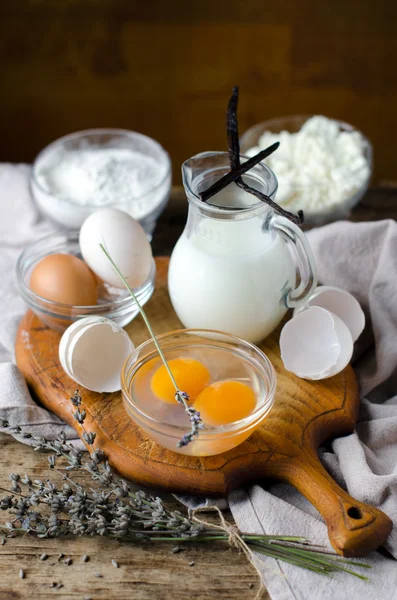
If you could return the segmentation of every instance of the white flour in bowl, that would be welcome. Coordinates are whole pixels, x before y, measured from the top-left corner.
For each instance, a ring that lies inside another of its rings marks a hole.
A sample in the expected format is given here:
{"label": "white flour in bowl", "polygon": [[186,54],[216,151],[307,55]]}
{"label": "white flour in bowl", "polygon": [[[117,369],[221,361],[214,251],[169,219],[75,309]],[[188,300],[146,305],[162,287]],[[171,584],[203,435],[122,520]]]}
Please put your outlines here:
{"label": "white flour in bowl", "polygon": [[[93,211],[102,207],[111,206],[124,210],[140,221],[151,218],[167,199],[170,187],[170,176],[169,165],[164,159],[162,163],[153,157],[132,149],[116,147],[93,147],[72,150],[57,149],[42,159],[36,170],[32,183],[32,191],[41,209],[49,218],[66,227],[77,228],[81,226],[87,216]],[[153,225],[149,223],[148,230]]]}
{"label": "white flour in bowl", "polygon": [[[129,149],[117,148],[91,148],[87,149],[65,152],[57,158],[57,162],[42,167],[37,175],[37,179],[44,189],[62,199],[70,200],[74,203],[100,207],[117,202],[127,202],[140,198],[146,194],[163,180],[167,171],[166,165],[159,163],[153,158]],[[147,212],[151,208],[146,203],[140,207],[138,203],[135,219],[143,216],[142,211]]]}

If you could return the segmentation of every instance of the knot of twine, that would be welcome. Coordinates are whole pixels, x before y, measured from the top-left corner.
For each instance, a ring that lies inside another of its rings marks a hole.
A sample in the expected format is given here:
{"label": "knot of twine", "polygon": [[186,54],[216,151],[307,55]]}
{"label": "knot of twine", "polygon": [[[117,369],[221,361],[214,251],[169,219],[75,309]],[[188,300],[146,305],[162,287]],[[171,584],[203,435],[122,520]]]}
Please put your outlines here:
{"label": "knot of twine", "polygon": [[[243,552],[248,561],[254,568],[259,579],[259,588],[254,600],[259,600],[265,588],[263,584],[261,572],[258,566],[256,556],[244,540],[241,534],[236,526],[231,524],[226,521],[222,512],[217,506],[207,506],[192,510],[191,516],[193,521],[210,529],[214,529],[223,532],[228,536],[227,540],[229,545]],[[206,511],[215,511],[219,518],[221,524],[215,524],[198,517],[197,518],[197,513]]]}

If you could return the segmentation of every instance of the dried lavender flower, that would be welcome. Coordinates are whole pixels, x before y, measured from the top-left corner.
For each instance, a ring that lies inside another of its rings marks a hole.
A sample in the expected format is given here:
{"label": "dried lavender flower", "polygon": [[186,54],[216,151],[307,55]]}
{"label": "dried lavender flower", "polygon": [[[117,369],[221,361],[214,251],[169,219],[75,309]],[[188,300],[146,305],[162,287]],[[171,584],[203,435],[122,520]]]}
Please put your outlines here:
{"label": "dried lavender flower", "polygon": [[200,415],[197,411],[188,405],[189,396],[186,392],[179,390],[178,386],[166,359],[154,333],[149,320],[142,306],[125,278],[111,257],[104,244],[100,244],[100,247],[111,264],[119,277],[135,302],[138,308],[148,330],[158,353],[164,365],[172,383],[175,389],[175,398],[177,402],[183,405],[187,414],[188,414],[191,426],[191,430],[189,434],[184,435],[182,439],[178,442],[177,446],[182,447],[188,445],[199,433],[199,429],[204,427],[201,420]]}
{"label": "dried lavender flower", "polygon": [[92,445],[93,445],[95,440],[96,434],[93,432],[85,432],[82,437],[87,444]]}
{"label": "dried lavender flower", "polygon": [[178,390],[175,394],[175,398],[177,402],[181,404],[185,407],[185,411],[188,415],[191,426],[191,431],[183,436],[181,440],[177,443],[177,447],[182,447],[187,445],[196,438],[199,434],[199,430],[204,428],[201,418],[200,413],[192,407],[187,404],[190,398],[188,394],[182,391]]}
{"label": "dried lavender flower", "polygon": [[[13,519],[0,525],[9,532],[7,537],[15,537],[18,533],[34,535],[38,538],[57,537],[69,535],[103,535],[111,538],[135,541],[160,540],[175,543],[185,541],[208,541],[215,537],[228,542],[230,534],[227,524],[214,528],[204,522],[199,523],[196,517],[167,509],[161,499],[141,490],[135,491],[128,482],[113,472],[103,452],[91,445],[90,459],[86,460],[83,453],[66,440],[66,435],[62,431],[55,441],[32,435],[38,450],[49,450],[68,462],[68,466],[63,471],[55,470],[65,482],[60,486],[49,479],[43,481],[39,479],[32,480],[27,474],[22,478],[17,474],[10,474],[11,485],[25,486],[24,494],[8,494],[0,498],[0,509],[8,511]],[[330,557],[317,548],[308,545],[308,541],[302,538],[289,536],[252,536],[240,533],[238,539],[247,546],[249,552],[253,549],[266,555],[274,556],[275,551],[279,558],[324,574],[329,574],[338,570],[346,570],[346,563],[368,569],[366,564],[342,560],[334,555]],[[70,473],[78,468],[88,472],[95,483],[95,487],[74,481]],[[84,422],[86,412],[80,409],[82,400],[77,391],[72,400]],[[365,579],[361,574],[348,570],[354,576]],[[200,423],[192,411],[192,418],[199,427]],[[72,558],[67,558],[64,564],[72,564]],[[62,583],[53,582],[56,588],[62,587]],[[65,556],[61,553],[58,557],[58,562]],[[82,423],[83,433],[88,433]],[[96,573],[95,577],[102,577],[101,573]],[[89,560],[85,554],[82,561]]]}
{"label": "dried lavender flower", "polygon": [[21,493],[21,488],[16,481],[13,481],[11,486],[12,492],[16,493],[17,494]]}
{"label": "dried lavender flower", "polygon": [[79,407],[80,406],[82,402],[82,398],[77,389],[75,393],[70,399],[72,403],[75,407]]}
{"label": "dried lavender flower", "polygon": [[115,568],[119,568],[119,564],[114,558],[113,560],[112,558],[111,563]]}
{"label": "dried lavender flower", "polygon": [[77,409],[73,414],[74,419],[80,424],[83,424],[86,416],[86,411],[84,410],[80,411],[80,410],[78,407]]}
{"label": "dried lavender flower", "polygon": [[41,555],[40,558],[41,561],[44,561],[48,559],[48,555],[45,553]]}
{"label": "dried lavender flower", "polygon": [[21,568],[19,571],[19,577],[20,579],[24,579],[25,577],[25,573],[23,569]]}

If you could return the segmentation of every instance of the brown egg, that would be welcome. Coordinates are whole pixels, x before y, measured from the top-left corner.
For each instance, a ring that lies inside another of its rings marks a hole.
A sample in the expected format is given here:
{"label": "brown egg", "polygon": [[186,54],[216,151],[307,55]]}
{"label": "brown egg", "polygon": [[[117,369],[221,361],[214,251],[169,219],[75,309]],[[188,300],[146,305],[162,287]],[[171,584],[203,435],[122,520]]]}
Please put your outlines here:
{"label": "brown egg", "polygon": [[41,260],[34,268],[31,275],[30,284],[31,290],[38,295],[48,300],[60,303],[83,306],[94,305],[97,303],[97,282],[94,275],[87,265],[80,259],[72,255],[64,254],[50,254]]}

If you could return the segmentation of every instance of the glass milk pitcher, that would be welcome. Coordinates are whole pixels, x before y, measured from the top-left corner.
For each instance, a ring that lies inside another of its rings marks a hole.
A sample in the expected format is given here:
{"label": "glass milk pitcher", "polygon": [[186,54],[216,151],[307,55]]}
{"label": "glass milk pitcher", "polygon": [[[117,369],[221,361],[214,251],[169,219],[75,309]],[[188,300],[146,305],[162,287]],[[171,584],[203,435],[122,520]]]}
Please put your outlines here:
{"label": "glass milk pitcher", "polygon": [[[295,224],[274,212],[268,205],[232,183],[204,203],[198,195],[230,170],[228,154],[221,152],[207,152],[196,155],[182,165],[183,181],[189,205],[188,219],[185,228],[172,253],[169,270],[169,292],[174,309],[185,327],[215,329],[230,333],[252,342],[258,342],[266,337],[279,323],[288,309],[299,305],[311,294],[316,284],[316,270],[313,256],[305,236]],[[263,164],[258,164],[243,176],[244,181],[274,199],[277,189],[277,180],[273,172]]]}

